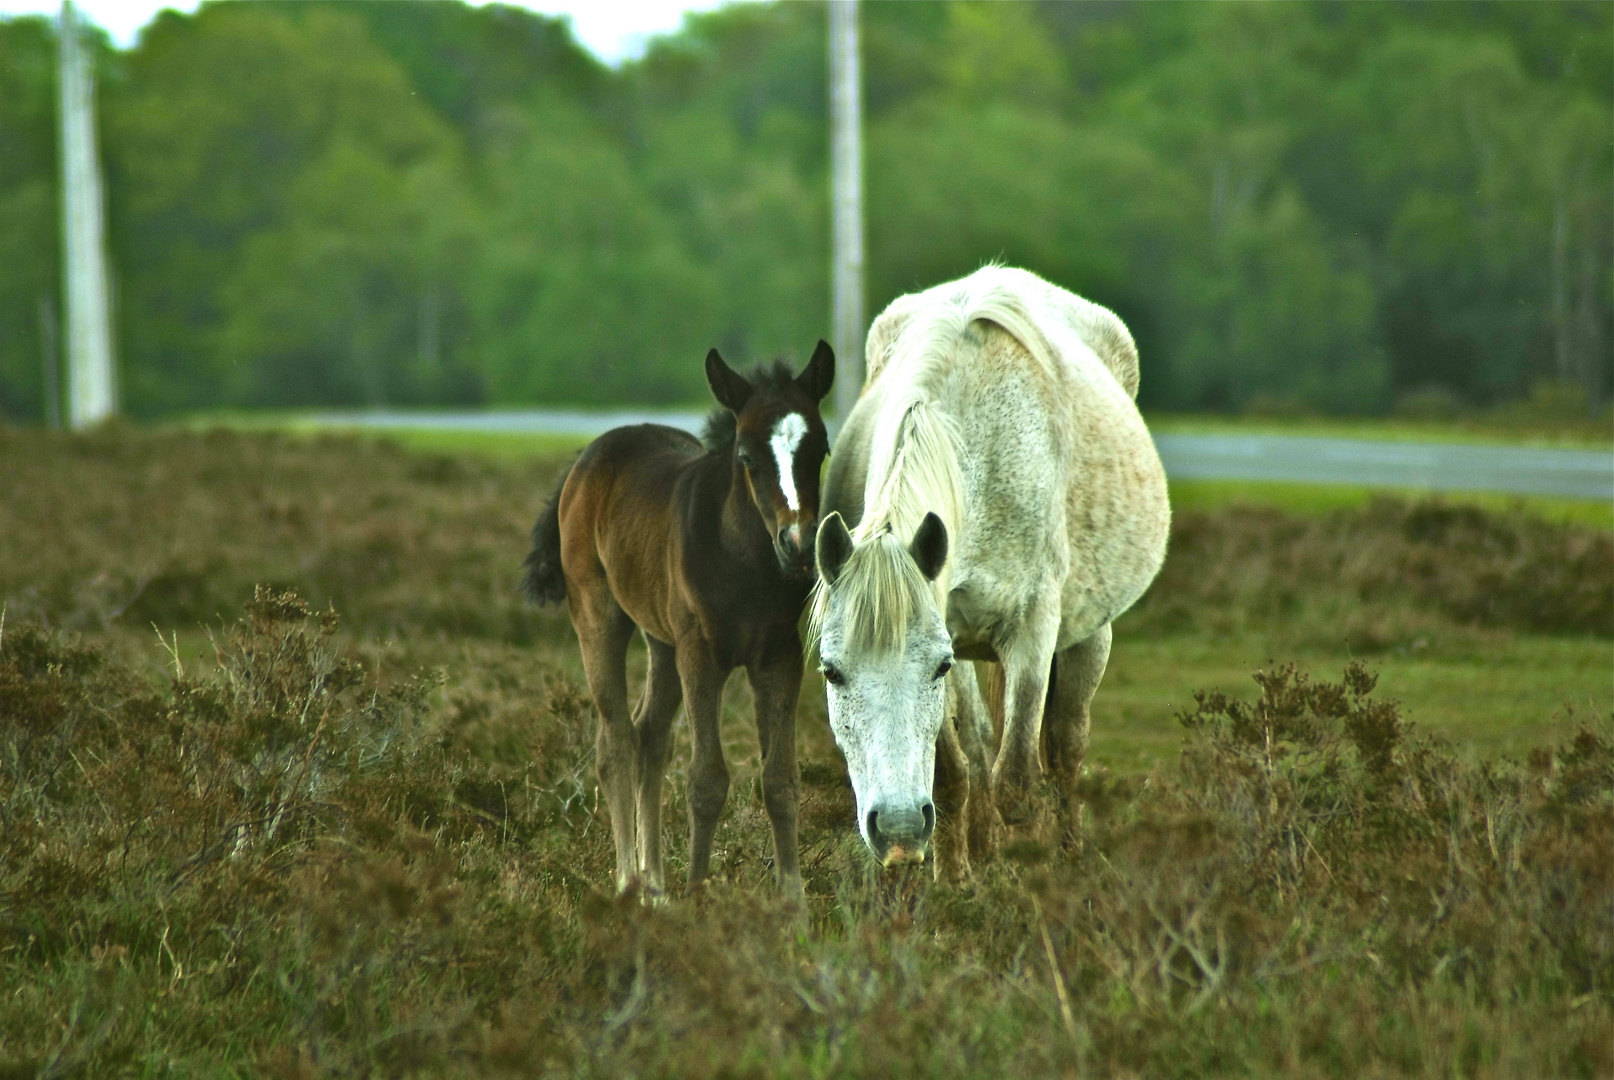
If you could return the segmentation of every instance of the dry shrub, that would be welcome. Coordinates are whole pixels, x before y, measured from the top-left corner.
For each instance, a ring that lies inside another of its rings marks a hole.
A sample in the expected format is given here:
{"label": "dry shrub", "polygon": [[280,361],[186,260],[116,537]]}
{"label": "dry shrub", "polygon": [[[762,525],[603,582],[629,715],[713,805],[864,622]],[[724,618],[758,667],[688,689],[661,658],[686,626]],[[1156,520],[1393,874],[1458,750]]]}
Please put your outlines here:
{"label": "dry shrub", "polygon": [[72,630],[179,628],[210,622],[238,609],[260,581],[296,591],[318,607],[335,604],[351,626],[387,635],[403,624],[420,631],[529,643],[537,635],[565,633],[565,612],[540,612],[524,604],[516,589],[516,569],[537,503],[552,486],[559,459],[520,464],[417,458],[388,443],[349,437],[292,438],[277,433],[147,432],[115,426],[85,436],[0,429],[0,506],[0,597],[12,617]]}
{"label": "dry shrub", "polygon": [[[1572,1002],[1614,1004],[1614,880],[1607,854],[1614,842],[1614,742],[1587,729],[1569,747],[1538,753],[1533,770],[1506,764],[1465,764],[1433,740],[1418,737],[1393,702],[1373,698],[1374,676],[1352,663],[1341,683],[1315,682],[1291,667],[1256,674],[1262,696],[1252,704],[1204,693],[1181,719],[1187,731],[1181,781],[1153,775],[1140,791],[1119,791],[1101,775],[1086,781],[1095,824],[1091,854],[1080,864],[1042,872],[1031,885],[1052,928],[1049,956],[1078,1000],[1107,999],[1110,1008],[1080,1013],[1088,1062],[1169,1075],[1147,1043],[1165,1026],[1201,1030],[1201,1057],[1180,1073],[1241,1071],[1256,1061],[1289,1073],[1336,1075],[1457,1073],[1515,1075],[1604,1075],[1610,1064],[1604,1018],[1562,1017]],[[1562,1040],[1535,1039],[1529,1028],[1552,1017]]]}
{"label": "dry shrub", "polygon": [[[802,829],[807,910],[783,908],[772,889],[768,822],[752,785],[736,783],[722,824],[712,888],[656,907],[606,895],[613,861],[608,819],[594,789],[591,716],[564,613],[523,611],[514,591],[527,525],[555,467],[416,458],[362,441],[110,431],[79,440],[1,431],[0,540],[0,1077],[23,1076],[1071,1076],[1523,1077],[1612,1075],[1614,758],[1606,725],[1518,762],[1477,763],[1421,736],[1357,667],[1336,683],[1271,668],[1250,705],[1207,693],[1187,717],[1182,767],[1135,778],[1087,777],[1088,842],[1079,857],[1026,841],[981,864],[967,889],[877,871],[856,837],[845,771],[804,726]],[[1595,631],[1607,541],[1593,533],[1429,504],[1384,503],[1317,522],[1245,510],[1182,517],[1163,582],[1142,608],[1151,628],[1296,627],[1301,637],[1357,626],[1388,643],[1461,622]],[[669,860],[679,865],[685,786],[677,759],[668,781]],[[205,663],[190,661],[196,622],[223,613]],[[147,620],[186,636],[157,650]]]}
{"label": "dry shrub", "polygon": [[1440,622],[1614,637],[1614,538],[1605,530],[1546,522],[1521,512],[1502,514],[1430,499],[1415,502],[1379,497],[1363,508],[1336,511],[1318,518],[1302,518],[1267,509],[1237,507],[1211,512],[1189,510],[1176,515],[1167,565],[1130,621],[1152,630],[1233,629],[1310,622],[1336,642],[1342,627],[1354,645],[1371,649],[1408,640]]}
{"label": "dry shrub", "polygon": [[[491,834],[514,843],[551,827],[571,832],[583,756],[578,689],[555,681],[548,710],[523,726],[538,755],[510,765],[482,759],[459,744],[467,724],[426,723],[440,713],[437,672],[381,682],[337,646],[335,612],[317,613],[294,594],[259,587],[237,621],[217,635],[213,664],[154,683],[98,650],[30,625],[6,627],[0,639],[0,761],[6,775],[0,810],[0,947],[12,967],[0,1061],[4,1074],[104,1074],[129,1065],[145,1021],[138,1001],[156,992],[168,1000],[169,1036],[210,1060],[256,1023],[371,1062],[409,1043],[392,1034],[402,1015],[443,993],[451,1011],[466,1007],[455,983],[428,986],[424,975],[454,950],[479,958],[481,979],[520,959],[458,927],[456,915],[467,874],[448,851]],[[88,1014],[95,1022],[53,1027],[44,1018]],[[398,971],[412,971],[401,999],[392,980]]]}
{"label": "dry shrub", "polygon": [[[508,697],[471,683],[443,693],[429,675],[382,685],[340,648],[334,618],[285,593],[261,589],[217,642],[215,664],[156,686],[101,653],[33,628],[10,627],[0,645],[1,760],[10,771],[0,876],[4,1076],[253,1071],[265,1076],[814,1076],[1601,1075],[1610,1065],[1604,1037],[1614,1006],[1609,845],[1614,843],[1614,747],[1601,729],[1519,765],[1467,763],[1414,731],[1358,664],[1337,685],[1285,668],[1261,674],[1254,704],[1205,693],[1188,715],[1181,773],[1085,781],[1090,841],[1075,859],[1022,842],[960,890],[874,869],[843,820],[807,816],[808,909],[787,908],[768,883],[765,817],[738,792],[726,843],[744,855],[704,894],[657,905],[602,894],[612,859],[604,812],[591,799],[588,710],[578,686],[558,677]],[[819,763],[805,770],[808,790],[828,807],[845,798],[841,771]]]}

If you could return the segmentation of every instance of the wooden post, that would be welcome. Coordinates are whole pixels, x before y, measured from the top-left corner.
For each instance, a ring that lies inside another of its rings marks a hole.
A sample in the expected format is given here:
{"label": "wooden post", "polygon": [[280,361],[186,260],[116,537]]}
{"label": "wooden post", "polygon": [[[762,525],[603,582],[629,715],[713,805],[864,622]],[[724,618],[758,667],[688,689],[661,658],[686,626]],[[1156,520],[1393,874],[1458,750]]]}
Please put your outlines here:
{"label": "wooden post", "polygon": [[844,422],[860,392],[864,376],[863,356],[865,325],[863,216],[862,211],[861,111],[858,0],[829,0],[830,99],[833,243],[832,264],[832,331],[836,359],[835,402],[837,421]]}
{"label": "wooden post", "polygon": [[68,419],[73,430],[86,429],[117,412],[104,241],[104,208],[95,136],[93,76],[81,45],[78,21],[71,0],[64,0],[61,11],[59,88],[62,239],[68,382]]}

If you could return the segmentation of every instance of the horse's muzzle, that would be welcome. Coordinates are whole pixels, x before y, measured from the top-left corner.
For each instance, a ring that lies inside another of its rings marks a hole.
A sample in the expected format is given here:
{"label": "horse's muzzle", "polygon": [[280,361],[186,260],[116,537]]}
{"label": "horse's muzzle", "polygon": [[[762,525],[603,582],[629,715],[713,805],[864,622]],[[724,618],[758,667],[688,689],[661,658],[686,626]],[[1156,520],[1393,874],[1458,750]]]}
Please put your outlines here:
{"label": "horse's muzzle", "polygon": [[927,800],[920,805],[913,807],[895,807],[883,804],[871,809],[866,822],[867,838],[872,851],[885,867],[923,863],[928,843],[934,830],[935,814],[933,803]]}

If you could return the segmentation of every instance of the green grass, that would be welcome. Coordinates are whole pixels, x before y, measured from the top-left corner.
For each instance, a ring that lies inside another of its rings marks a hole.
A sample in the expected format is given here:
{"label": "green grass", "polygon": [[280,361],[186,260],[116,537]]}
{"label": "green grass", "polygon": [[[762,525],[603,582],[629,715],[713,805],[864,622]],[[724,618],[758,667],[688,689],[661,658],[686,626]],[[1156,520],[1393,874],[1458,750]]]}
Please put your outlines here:
{"label": "green grass", "polygon": [[[1214,510],[1237,505],[1272,508],[1292,514],[1314,516],[1336,511],[1357,509],[1385,495],[1412,499],[1431,496],[1427,492],[1352,485],[1312,484],[1230,480],[1179,480],[1169,482],[1173,510]],[[1496,513],[1521,512],[1544,520],[1614,530],[1614,503],[1538,496],[1522,496],[1482,492],[1442,492],[1432,497],[1478,507]]]}
{"label": "green grass", "polygon": [[[1614,645],[1605,640],[1570,637],[1448,634],[1448,639],[1371,655],[1367,661],[1379,674],[1382,693],[1400,700],[1406,718],[1424,732],[1444,738],[1466,753],[1484,757],[1521,757],[1540,743],[1564,743],[1586,720],[1614,713]],[[1343,666],[1349,651],[1283,648],[1261,637],[1158,637],[1129,633],[1124,618],[1117,626],[1111,662],[1093,707],[1092,761],[1122,772],[1146,771],[1158,765],[1175,765],[1184,733],[1175,716],[1193,708],[1195,690],[1218,689],[1244,699],[1257,695],[1249,672],[1290,660],[1321,674]]]}

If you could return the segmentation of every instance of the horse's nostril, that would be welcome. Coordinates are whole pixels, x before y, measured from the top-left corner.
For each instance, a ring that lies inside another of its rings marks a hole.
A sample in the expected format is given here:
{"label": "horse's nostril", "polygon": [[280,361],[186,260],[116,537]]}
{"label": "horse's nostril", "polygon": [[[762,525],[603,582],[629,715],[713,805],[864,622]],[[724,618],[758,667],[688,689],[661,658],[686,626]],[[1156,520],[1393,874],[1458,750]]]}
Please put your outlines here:
{"label": "horse's nostril", "polygon": [[923,830],[922,837],[928,839],[933,832],[935,823],[935,810],[932,802],[926,801],[921,808],[924,820]]}
{"label": "horse's nostril", "polygon": [[877,847],[879,847],[879,833],[878,820],[879,814],[877,810],[872,810],[868,813],[866,822],[867,828],[867,835],[870,841]]}

